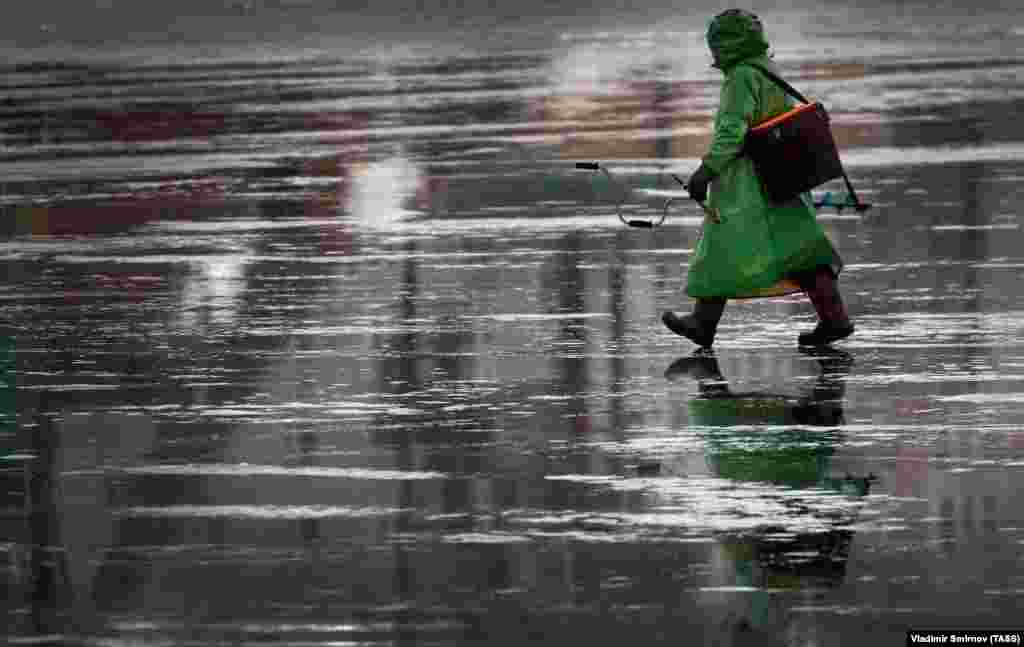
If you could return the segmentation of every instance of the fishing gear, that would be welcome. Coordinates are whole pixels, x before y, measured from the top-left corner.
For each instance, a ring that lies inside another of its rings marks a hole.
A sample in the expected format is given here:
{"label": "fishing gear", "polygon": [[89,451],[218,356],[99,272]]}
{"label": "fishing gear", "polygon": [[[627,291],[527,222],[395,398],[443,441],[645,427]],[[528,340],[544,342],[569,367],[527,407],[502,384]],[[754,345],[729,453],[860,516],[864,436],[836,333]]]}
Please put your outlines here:
{"label": "fishing gear", "polygon": [[[651,220],[627,219],[622,216],[622,207],[629,193],[607,168],[596,162],[578,162],[575,166],[579,170],[600,171],[608,178],[609,182],[620,189],[620,199],[616,206],[616,215],[625,225],[641,228],[653,228],[659,226],[666,220],[669,208],[674,201],[678,200],[681,196],[668,197],[662,208],[662,217],[656,221]],[[707,218],[716,223],[721,222],[717,212],[704,202],[694,200],[704,209]],[[684,189],[688,188],[684,181],[675,174],[670,174]]]}
{"label": "fishing gear", "polygon": [[858,212],[862,212],[869,209],[873,206],[867,203],[861,202],[855,194],[851,193],[844,195],[841,202],[836,202],[833,198],[832,192],[826,192],[821,199],[814,202],[814,206],[819,209],[825,207],[835,207],[838,213],[842,213],[843,209],[848,208],[853,208]]}
{"label": "fishing gear", "polygon": [[[620,198],[616,206],[616,215],[625,225],[641,228],[652,228],[662,225],[667,218],[671,204],[684,196],[673,196],[668,198],[663,205],[661,217],[657,221],[634,219],[627,220],[622,213],[622,207],[628,195],[628,191],[607,168],[596,162],[578,162],[575,166],[579,170],[600,171],[608,178],[609,182],[620,189]],[[848,192],[838,202],[832,192],[826,192],[820,199],[813,201],[813,205],[817,210],[826,207],[834,207],[840,213],[847,208],[852,208],[859,213],[870,209],[873,205],[860,201],[844,172],[842,175],[847,185]],[[711,222],[717,224],[721,223],[721,219],[718,213],[705,202],[695,201],[701,206],[705,213],[706,218]],[[687,184],[677,175],[673,173],[667,174],[681,185],[684,190],[688,190]]]}

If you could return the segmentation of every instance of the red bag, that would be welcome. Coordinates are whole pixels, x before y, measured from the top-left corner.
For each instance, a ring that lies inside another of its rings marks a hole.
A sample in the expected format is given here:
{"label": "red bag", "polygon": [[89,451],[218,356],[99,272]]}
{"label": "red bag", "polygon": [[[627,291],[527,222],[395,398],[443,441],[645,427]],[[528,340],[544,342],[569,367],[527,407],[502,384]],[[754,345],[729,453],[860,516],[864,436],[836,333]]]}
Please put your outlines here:
{"label": "red bag", "polygon": [[823,104],[816,102],[810,102],[787,83],[760,65],[749,64],[763,73],[803,104],[750,128],[745,138],[743,151],[753,162],[755,169],[770,200],[776,203],[786,202],[805,192],[826,182],[845,175],[829,125],[829,118]]}

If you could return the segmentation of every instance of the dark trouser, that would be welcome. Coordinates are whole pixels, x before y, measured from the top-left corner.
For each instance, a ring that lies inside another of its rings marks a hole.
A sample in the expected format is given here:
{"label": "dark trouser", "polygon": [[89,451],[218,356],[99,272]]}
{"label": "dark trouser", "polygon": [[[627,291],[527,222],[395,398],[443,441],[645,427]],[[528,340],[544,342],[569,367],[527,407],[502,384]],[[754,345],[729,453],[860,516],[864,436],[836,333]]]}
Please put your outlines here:
{"label": "dark trouser", "polygon": [[[847,311],[837,287],[836,276],[830,267],[823,265],[814,270],[793,276],[807,295],[822,322],[833,323],[845,323],[849,320]],[[697,298],[692,315],[703,330],[713,336],[728,300],[723,297]]]}
{"label": "dark trouser", "polygon": [[795,277],[800,286],[804,290],[815,309],[820,320],[825,323],[844,324],[849,321],[848,313],[838,290],[836,276],[830,267],[822,265],[818,267],[815,271],[803,273]]}
{"label": "dark trouser", "polygon": [[[822,324],[834,328],[843,329],[849,326],[848,314],[837,287],[835,274],[830,267],[823,265],[814,270],[797,275],[793,277],[805,292],[815,309]],[[684,335],[705,346],[711,346],[727,300],[724,296],[723,297],[697,298],[692,315],[675,323],[665,322],[678,334]],[[801,339],[801,343],[829,343],[829,339],[818,340],[810,339]],[[691,319],[696,328],[685,329],[687,319]],[[849,336],[848,330],[841,336]]]}

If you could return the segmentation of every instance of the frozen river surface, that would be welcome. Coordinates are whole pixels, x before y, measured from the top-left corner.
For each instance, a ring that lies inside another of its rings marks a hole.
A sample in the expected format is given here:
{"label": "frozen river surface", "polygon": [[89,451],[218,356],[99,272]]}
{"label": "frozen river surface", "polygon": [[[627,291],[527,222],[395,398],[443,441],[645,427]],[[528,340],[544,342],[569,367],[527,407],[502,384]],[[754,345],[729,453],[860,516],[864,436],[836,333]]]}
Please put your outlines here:
{"label": "frozen river surface", "polygon": [[[819,213],[847,263],[841,280],[858,332],[832,352],[798,352],[795,334],[815,322],[803,297],[733,303],[727,307],[714,356],[702,356],[659,325],[662,310],[687,310],[686,266],[702,222],[696,206],[677,201],[660,229],[629,229],[615,219],[615,192],[573,162],[603,160],[636,189],[673,189],[658,172],[691,173],[707,145],[719,81],[699,40],[706,12],[552,17],[464,16],[447,32],[438,17],[400,36],[367,37],[374,16],[341,14],[311,3],[236,3],[202,22],[195,44],[167,43],[145,33],[122,48],[85,38],[90,30],[40,3],[0,73],[0,290],[3,387],[0,438],[0,619],[9,644],[112,645],[451,645],[456,644],[899,645],[909,628],[1017,628],[1024,592],[1024,313],[1021,181],[1024,177],[1024,18],[1018,9],[791,9],[763,14],[783,72],[799,89],[826,102],[852,181],[874,210]],[[634,190],[625,202],[633,215],[659,217],[662,197]],[[267,32],[281,15],[305,17],[304,38]]]}

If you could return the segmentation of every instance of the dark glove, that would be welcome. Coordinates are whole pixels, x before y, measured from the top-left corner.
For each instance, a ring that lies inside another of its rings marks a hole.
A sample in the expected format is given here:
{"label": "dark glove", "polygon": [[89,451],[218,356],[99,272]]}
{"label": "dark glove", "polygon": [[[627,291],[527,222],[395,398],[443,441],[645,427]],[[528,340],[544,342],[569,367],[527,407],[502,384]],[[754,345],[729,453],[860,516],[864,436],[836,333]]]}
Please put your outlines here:
{"label": "dark glove", "polygon": [[690,178],[686,186],[691,198],[702,203],[707,200],[708,187],[710,182],[713,178],[712,172],[702,163],[695,173]]}

